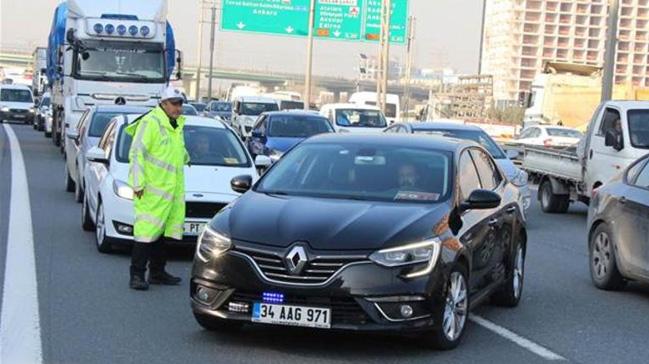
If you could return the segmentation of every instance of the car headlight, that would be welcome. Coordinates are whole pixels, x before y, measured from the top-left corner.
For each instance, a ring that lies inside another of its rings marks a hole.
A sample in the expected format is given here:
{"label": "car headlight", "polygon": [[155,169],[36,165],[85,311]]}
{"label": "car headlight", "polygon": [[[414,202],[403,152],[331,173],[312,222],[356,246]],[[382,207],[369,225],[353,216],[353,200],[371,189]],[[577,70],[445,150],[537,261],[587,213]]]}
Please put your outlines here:
{"label": "car headlight", "polygon": [[528,176],[527,172],[524,171],[519,169],[516,175],[510,180],[514,185],[518,187],[522,187],[528,184]]}
{"label": "car headlight", "polygon": [[413,278],[425,275],[432,271],[438,259],[441,248],[441,241],[437,238],[433,238],[428,240],[393,248],[385,249],[377,251],[370,255],[369,259],[378,264],[387,267],[394,267],[427,263],[423,268],[409,273],[404,276],[407,278]]}
{"label": "car headlight", "polygon": [[35,113],[36,109],[35,107],[31,107],[29,110],[30,113]]}
{"label": "car headlight", "polygon": [[196,256],[205,263],[211,258],[218,257],[227,251],[233,246],[230,238],[213,230],[208,225],[199,236],[196,251]]}
{"label": "car headlight", "polygon": [[134,193],[132,188],[126,183],[122,181],[117,180],[113,180],[113,185],[114,193],[118,196],[125,199],[132,200],[133,200]]}
{"label": "car headlight", "polygon": [[4,112],[8,112],[10,111],[9,107],[5,107],[7,106],[3,107],[0,109],[0,111]]}

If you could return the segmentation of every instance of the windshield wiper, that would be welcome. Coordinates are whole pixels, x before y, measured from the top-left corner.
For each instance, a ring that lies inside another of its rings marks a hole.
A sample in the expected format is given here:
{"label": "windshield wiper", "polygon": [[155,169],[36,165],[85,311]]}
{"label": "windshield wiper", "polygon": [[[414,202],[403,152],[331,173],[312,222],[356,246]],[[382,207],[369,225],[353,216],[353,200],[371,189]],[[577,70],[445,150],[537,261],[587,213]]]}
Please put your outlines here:
{"label": "windshield wiper", "polygon": [[267,191],[257,191],[263,193],[267,195],[273,195],[286,196],[290,195],[288,193],[283,191],[278,191],[271,190]]}
{"label": "windshield wiper", "polygon": [[140,74],[135,73],[119,72],[115,72],[116,74],[121,75],[131,76],[136,77],[143,78],[147,78],[147,76]]}

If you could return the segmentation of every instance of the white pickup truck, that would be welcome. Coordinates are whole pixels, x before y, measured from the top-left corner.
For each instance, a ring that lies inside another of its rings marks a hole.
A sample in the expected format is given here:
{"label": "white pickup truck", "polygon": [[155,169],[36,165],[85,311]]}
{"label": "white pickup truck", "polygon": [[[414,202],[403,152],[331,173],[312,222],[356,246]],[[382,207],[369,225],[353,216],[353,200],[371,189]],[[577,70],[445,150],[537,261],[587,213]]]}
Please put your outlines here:
{"label": "white pickup truck", "polygon": [[599,105],[595,112],[584,137],[576,147],[565,149],[551,149],[539,147],[525,147],[522,168],[527,171],[531,178],[539,183],[538,198],[545,213],[565,213],[571,202],[580,201],[588,204],[594,190],[625,170],[632,162],[649,153],[649,102],[639,101],[608,101]]}

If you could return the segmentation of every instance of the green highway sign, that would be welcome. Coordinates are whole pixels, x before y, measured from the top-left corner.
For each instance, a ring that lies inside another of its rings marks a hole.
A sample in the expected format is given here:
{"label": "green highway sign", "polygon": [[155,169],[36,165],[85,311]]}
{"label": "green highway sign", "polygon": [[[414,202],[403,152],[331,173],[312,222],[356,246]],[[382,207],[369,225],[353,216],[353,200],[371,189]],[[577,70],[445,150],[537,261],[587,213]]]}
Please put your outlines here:
{"label": "green highway sign", "polygon": [[[223,0],[223,6],[221,22],[221,29],[228,31],[262,33],[275,35],[298,36],[302,37],[308,35],[308,23],[310,0]],[[316,0],[316,6],[314,28],[314,36],[318,38],[357,41],[379,41],[381,0]],[[405,43],[406,37],[408,7],[407,0],[392,0],[391,33],[390,41],[394,43]]]}

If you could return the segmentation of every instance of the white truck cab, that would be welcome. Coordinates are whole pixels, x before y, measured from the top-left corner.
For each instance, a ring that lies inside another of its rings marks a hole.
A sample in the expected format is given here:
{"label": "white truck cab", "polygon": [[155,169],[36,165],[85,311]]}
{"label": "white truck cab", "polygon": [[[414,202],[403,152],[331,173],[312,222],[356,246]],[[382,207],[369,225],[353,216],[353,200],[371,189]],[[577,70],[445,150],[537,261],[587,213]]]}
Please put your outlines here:
{"label": "white truck cab", "polygon": [[239,134],[244,139],[250,136],[253,126],[260,115],[265,112],[274,111],[278,111],[279,107],[277,101],[271,98],[258,96],[240,96],[233,101],[232,114],[231,120],[232,126]]}
{"label": "white truck cab", "polygon": [[347,103],[341,103],[337,104],[327,104],[322,106],[319,113],[329,119],[336,132],[380,133],[388,126],[386,118],[383,114],[377,107],[359,104]]}

